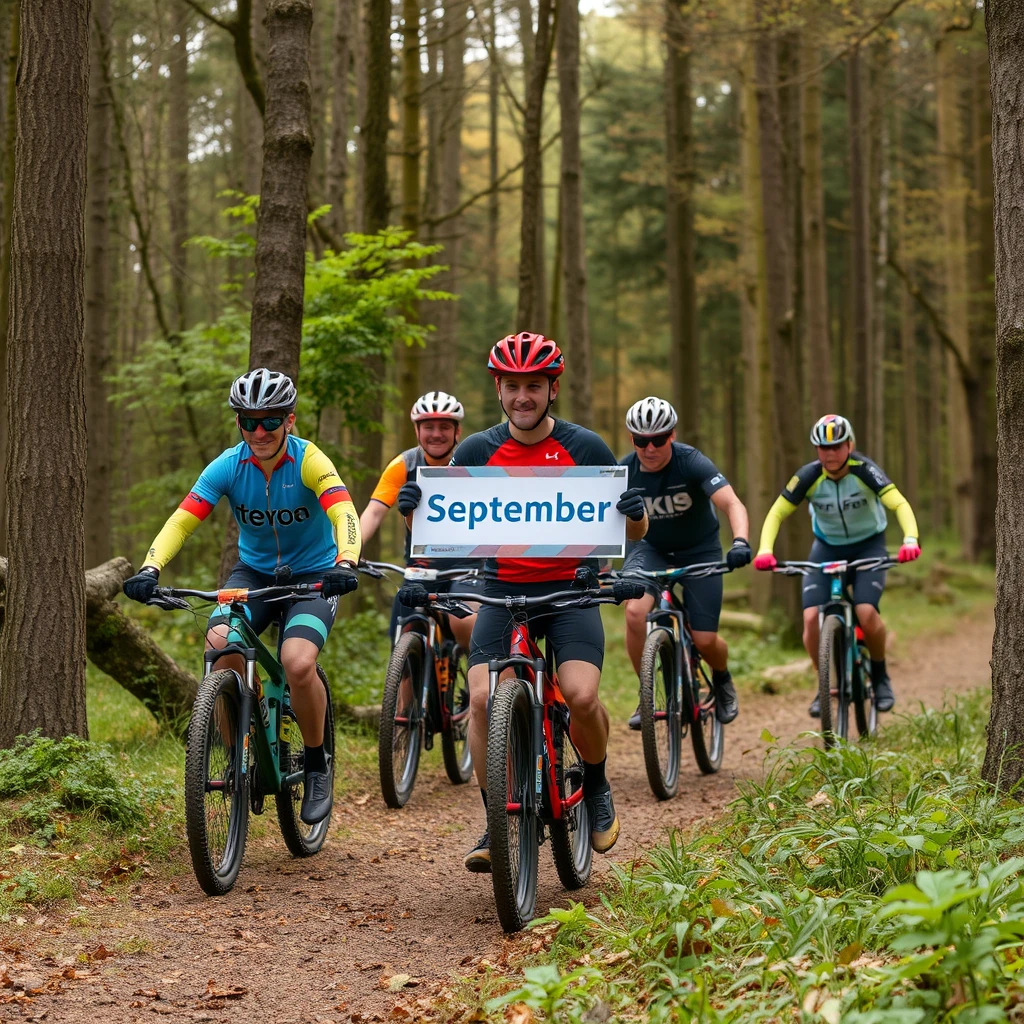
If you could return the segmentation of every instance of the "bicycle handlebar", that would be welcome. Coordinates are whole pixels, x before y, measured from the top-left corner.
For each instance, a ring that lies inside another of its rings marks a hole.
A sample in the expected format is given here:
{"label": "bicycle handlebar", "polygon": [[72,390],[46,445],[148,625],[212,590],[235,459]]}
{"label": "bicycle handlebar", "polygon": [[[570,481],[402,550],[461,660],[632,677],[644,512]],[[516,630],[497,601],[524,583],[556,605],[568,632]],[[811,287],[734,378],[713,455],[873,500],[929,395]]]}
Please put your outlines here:
{"label": "bicycle handlebar", "polygon": [[584,590],[571,589],[530,597],[523,595],[508,595],[504,597],[495,597],[474,593],[427,594],[428,599],[444,611],[447,604],[462,601],[470,601],[497,607],[505,607],[511,610],[547,605],[558,608],[578,607],[588,607],[599,604],[620,604],[624,601],[642,596],[644,592],[642,585],[619,579],[611,589],[596,587]]}
{"label": "bicycle handlebar", "polygon": [[640,576],[650,579],[666,579],[674,581],[686,578],[702,578],[715,575],[723,575],[733,571],[725,560],[715,562],[699,563],[680,568],[672,568],[657,570],[632,569],[624,570],[613,570],[609,572],[610,578],[627,579],[632,576]]}
{"label": "bicycle handlebar", "polygon": [[396,564],[379,561],[360,561],[357,567],[359,572],[376,579],[386,578],[386,570],[401,574],[407,580],[432,582],[438,580],[475,578],[480,574],[478,569],[457,568],[451,569],[436,569],[431,567],[409,566],[400,566]]}
{"label": "bicycle handlebar", "polygon": [[157,587],[148,604],[168,610],[183,610],[191,608],[185,598],[195,598],[220,604],[245,603],[249,600],[259,598],[275,600],[315,596],[322,589],[322,584],[318,582],[296,584],[276,585],[260,588],[223,588],[212,591],[204,591],[186,588]]}
{"label": "bicycle handlebar", "polygon": [[821,563],[805,561],[779,561],[771,571],[784,575],[809,575],[814,572],[822,572],[828,575],[835,575],[845,572],[850,569],[864,569],[871,571],[896,567],[902,564],[888,554],[884,556],[875,556],[849,561],[837,560]]}

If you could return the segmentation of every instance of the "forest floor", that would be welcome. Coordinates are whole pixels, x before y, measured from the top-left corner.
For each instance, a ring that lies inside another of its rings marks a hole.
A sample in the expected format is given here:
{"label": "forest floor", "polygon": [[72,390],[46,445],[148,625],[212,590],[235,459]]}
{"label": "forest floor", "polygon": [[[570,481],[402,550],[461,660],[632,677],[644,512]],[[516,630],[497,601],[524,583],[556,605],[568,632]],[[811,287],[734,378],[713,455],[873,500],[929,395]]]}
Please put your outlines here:
{"label": "forest floor", "polygon": [[[80,897],[75,907],[28,914],[0,928],[0,1020],[103,1021],[115,1024],[163,1018],[174,1021],[273,1020],[276,1024],[417,1019],[463,1004],[481,981],[537,942],[529,933],[506,940],[497,924],[489,876],[467,874],[461,857],[482,830],[482,809],[476,787],[447,784],[437,748],[423,760],[415,792],[407,808],[392,812],[383,806],[373,773],[366,767],[345,785],[335,806],[332,832],[320,856],[304,861],[289,858],[277,833],[272,809],[250,836],[243,868],[233,893],[216,900],[203,896],[190,873],[186,850],[116,897],[99,889]],[[742,693],[741,717],[727,728],[724,764],[718,776],[702,777],[687,756],[679,798],[660,804],[648,791],[639,737],[620,720],[613,723],[608,769],[622,826],[621,838],[609,858],[596,857],[594,881],[574,897],[596,903],[602,878],[614,861],[623,865],[666,837],[669,830],[713,819],[736,794],[736,780],[760,774],[766,746],[763,729],[788,742],[813,724],[805,712],[811,694],[802,689],[782,694]],[[935,705],[986,682],[992,635],[991,606],[986,601],[940,631],[922,632],[892,645],[889,662],[900,711]],[[542,851],[538,915],[568,902],[549,857]]]}

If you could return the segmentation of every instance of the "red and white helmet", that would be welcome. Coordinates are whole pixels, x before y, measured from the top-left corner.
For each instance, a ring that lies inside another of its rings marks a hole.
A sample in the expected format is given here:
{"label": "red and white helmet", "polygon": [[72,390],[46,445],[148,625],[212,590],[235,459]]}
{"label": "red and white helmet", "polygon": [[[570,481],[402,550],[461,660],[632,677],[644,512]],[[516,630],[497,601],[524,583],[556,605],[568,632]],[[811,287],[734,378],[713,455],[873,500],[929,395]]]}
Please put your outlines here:
{"label": "red and white helmet", "polygon": [[504,338],[492,347],[488,362],[488,369],[493,376],[539,374],[552,378],[558,377],[564,369],[564,358],[556,343],[540,334],[522,332]]}
{"label": "red and white helmet", "polygon": [[435,419],[442,419],[460,421],[464,419],[464,409],[461,403],[453,396],[441,391],[433,391],[425,394],[418,398],[411,409],[410,416],[413,423]]}

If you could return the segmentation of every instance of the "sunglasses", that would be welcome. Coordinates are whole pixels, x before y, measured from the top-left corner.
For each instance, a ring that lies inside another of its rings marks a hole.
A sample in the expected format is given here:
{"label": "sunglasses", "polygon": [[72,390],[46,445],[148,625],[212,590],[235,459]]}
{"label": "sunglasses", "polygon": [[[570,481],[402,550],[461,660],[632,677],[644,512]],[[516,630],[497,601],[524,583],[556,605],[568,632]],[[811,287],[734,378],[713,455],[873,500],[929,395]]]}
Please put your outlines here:
{"label": "sunglasses", "polygon": [[239,426],[244,430],[248,432],[255,432],[261,424],[267,433],[271,433],[280,428],[285,421],[285,416],[273,416],[260,418],[247,416],[239,414],[238,419]]}
{"label": "sunglasses", "polygon": [[670,440],[671,432],[663,434],[650,436],[645,436],[633,434],[632,438],[634,446],[639,449],[643,449],[652,444],[656,448],[661,448]]}

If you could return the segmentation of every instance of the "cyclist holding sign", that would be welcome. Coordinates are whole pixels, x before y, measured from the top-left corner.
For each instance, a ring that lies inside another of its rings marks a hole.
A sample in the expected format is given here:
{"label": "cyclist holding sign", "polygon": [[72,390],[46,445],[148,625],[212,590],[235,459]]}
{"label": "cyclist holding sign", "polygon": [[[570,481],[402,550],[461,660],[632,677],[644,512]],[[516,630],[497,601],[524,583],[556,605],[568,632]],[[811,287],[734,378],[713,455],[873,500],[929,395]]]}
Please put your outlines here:
{"label": "cyclist holding sign", "polygon": [[[488,363],[506,422],[466,438],[454,452],[453,466],[613,466],[617,461],[604,441],[594,432],[551,416],[551,407],[558,394],[564,359],[556,344],[542,335],[525,332],[504,338],[492,348]],[[596,852],[607,853],[618,839],[619,825],[605,771],[609,719],[598,693],[604,650],[603,628],[598,607],[550,610],[543,607],[540,625],[554,649],[561,689],[570,710],[573,740],[584,761],[583,791],[591,825],[591,844]],[[487,741],[488,660],[506,656],[510,624],[507,608],[483,606],[472,636],[469,675],[471,709],[470,742],[485,805],[487,800],[485,772]],[[536,595],[564,590],[584,561],[573,559],[492,558],[486,563],[487,596]],[[632,488],[622,493],[615,509],[627,517],[627,540],[640,540],[647,531],[647,511],[640,489]],[[490,872],[489,836],[486,832],[464,860],[468,870]],[[407,482],[397,498],[400,511],[410,517],[422,498],[419,485]]]}
{"label": "cyclist holding sign", "polygon": [[[642,488],[651,526],[645,538],[629,545],[623,571],[634,569],[654,571],[722,560],[717,509],[726,514],[734,539],[726,558],[731,570],[750,564],[752,554],[747,538],[749,525],[746,509],[724,476],[706,456],[693,447],[676,441],[677,413],[669,402],[653,396],[637,401],[627,412],[626,425],[632,436],[634,451],[620,461],[629,468],[629,484]],[[684,582],[684,601],[694,644],[713,672],[716,715],[722,724],[733,721],[738,713],[738,697],[728,669],[728,647],[718,633],[723,593],[722,576],[716,575]],[[626,648],[638,676],[647,632],[647,615],[655,608],[653,596],[626,602]],[[629,721],[629,728],[639,731],[641,727],[639,706]]]}

